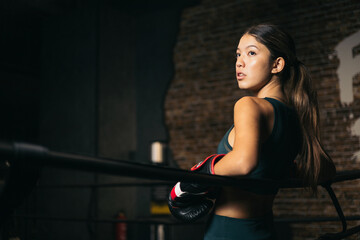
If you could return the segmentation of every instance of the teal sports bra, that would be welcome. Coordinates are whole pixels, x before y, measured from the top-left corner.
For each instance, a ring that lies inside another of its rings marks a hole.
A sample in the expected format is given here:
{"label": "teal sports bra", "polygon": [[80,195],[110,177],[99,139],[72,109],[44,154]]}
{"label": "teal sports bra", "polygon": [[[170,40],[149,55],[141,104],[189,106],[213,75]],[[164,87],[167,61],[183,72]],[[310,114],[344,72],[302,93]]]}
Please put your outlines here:
{"label": "teal sports bra", "polygon": [[[258,164],[256,167],[247,177],[258,179],[265,179],[280,180],[288,178],[295,159],[300,150],[301,142],[301,132],[296,110],[277,100],[272,98],[263,98],[271,103],[274,109],[274,123],[272,131],[268,139],[261,146],[259,155]],[[217,149],[217,154],[226,154],[232,150],[232,148],[228,141],[228,136],[234,125],[232,125],[220,142]],[[244,190],[260,194],[275,194],[279,191],[277,186],[272,187],[250,188],[245,188]]]}

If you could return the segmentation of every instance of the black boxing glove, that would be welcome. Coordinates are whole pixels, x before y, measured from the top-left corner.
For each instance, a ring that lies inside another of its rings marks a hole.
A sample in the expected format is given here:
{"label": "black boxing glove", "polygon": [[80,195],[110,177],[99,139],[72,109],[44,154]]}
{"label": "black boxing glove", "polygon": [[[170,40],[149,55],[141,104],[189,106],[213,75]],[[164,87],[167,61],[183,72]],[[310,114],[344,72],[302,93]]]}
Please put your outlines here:
{"label": "black boxing glove", "polygon": [[193,222],[209,214],[214,206],[215,199],[210,199],[203,195],[198,196],[186,197],[176,200],[171,199],[171,193],[169,196],[168,204],[171,214],[178,219],[185,222]]}
{"label": "black boxing glove", "polygon": [[[220,189],[219,187],[215,187],[203,184],[182,182],[178,182],[171,191],[169,195],[168,203],[170,211],[172,215],[181,220],[187,222],[191,222],[203,217],[207,215],[211,211],[213,207],[218,193]],[[192,167],[191,170],[192,171],[200,172],[210,174],[214,174],[214,166],[225,154],[215,154],[206,158],[206,159]]]}

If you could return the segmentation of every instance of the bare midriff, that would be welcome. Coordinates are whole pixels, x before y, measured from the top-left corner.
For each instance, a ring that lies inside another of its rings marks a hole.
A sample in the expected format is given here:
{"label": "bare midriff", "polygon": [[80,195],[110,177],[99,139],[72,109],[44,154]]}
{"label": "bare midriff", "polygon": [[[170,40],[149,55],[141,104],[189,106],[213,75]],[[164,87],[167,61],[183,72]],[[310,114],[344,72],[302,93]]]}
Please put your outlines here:
{"label": "bare midriff", "polygon": [[275,195],[261,195],[241,190],[237,188],[229,187],[223,187],[222,192],[219,197],[216,203],[215,212],[216,215],[242,219],[262,217],[271,214],[272,210],[273,203]]}

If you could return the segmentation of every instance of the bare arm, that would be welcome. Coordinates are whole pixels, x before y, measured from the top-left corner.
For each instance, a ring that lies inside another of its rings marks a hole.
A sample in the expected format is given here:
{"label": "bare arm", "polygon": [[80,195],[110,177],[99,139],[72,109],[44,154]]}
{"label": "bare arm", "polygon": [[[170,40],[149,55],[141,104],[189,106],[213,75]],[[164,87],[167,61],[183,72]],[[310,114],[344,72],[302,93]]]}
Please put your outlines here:
{"label": "bare arm", "polygon": [[234,176],[246,175],[256,168],[258,161],[258,156],[261,143],[269,136],[269,132],[267,129],[267,120],[264,108],[258,101],[251,97],[243,97],[235,103],[234,112],[234,122],[235,138],[233,148],[234,149],[230,152],[215,165],[215,174],[221,175]]}

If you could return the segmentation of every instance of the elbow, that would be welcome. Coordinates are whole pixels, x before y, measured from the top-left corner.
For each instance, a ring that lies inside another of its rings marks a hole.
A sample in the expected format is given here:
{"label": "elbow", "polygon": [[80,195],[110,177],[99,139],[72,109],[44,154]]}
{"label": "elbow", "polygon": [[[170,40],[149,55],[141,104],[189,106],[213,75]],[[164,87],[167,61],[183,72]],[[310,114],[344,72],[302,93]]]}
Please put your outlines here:
{"label": "elbow", "polygon": [[238,162],[237,160],[234,169],[236,169],[236,175],[247,175],[251,173],[256,167],[256,163],[251,162],[253,161],[245,160],[239,160]]}

